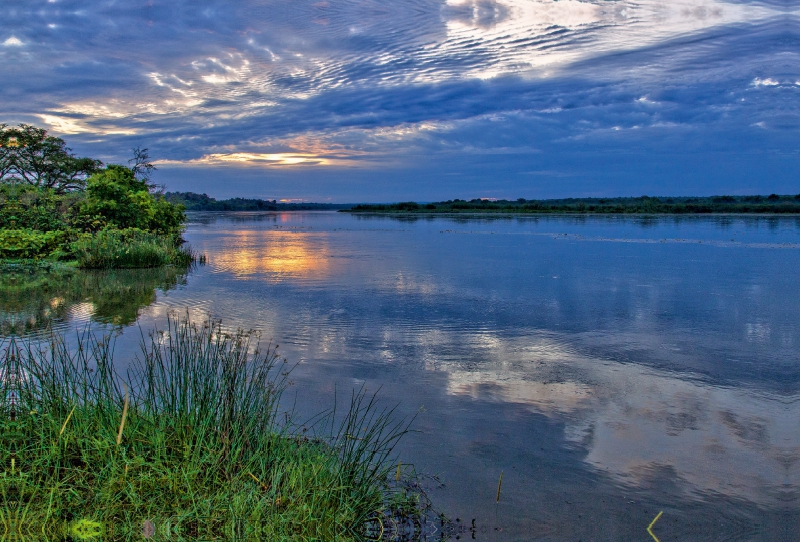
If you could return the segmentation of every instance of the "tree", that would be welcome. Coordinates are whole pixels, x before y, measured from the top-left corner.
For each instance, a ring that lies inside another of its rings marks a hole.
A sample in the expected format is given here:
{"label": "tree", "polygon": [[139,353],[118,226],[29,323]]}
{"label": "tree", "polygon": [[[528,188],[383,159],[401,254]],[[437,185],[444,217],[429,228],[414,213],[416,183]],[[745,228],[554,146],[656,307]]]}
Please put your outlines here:
{"label": "tree", "polygon": [[7,183],[26,183],[36,187],[53,189],[57,194],[84,188],[88,177],[101,169],[103,165],[101,161],[88,158],[76,157],[62,139],[48,134],[46,130],[25,124],[13,128],[4,124],[0,126],[0,181]]}
{"label": "tree", "polygon": [[149,153],[147,148],[143,149],[137,146],[137,147],[133,149],[134,157],[128,161],[131,170],[136,178],[145,182],[149,182],[151,172],[158,169],[150,161]]}

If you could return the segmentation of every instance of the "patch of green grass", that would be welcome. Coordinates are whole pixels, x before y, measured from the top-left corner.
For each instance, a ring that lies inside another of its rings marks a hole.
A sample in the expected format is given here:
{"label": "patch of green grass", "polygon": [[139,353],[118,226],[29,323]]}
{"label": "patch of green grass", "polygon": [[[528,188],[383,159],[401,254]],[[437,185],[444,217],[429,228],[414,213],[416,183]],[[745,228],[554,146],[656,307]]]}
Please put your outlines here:
{"label": "patch of green grass", "polygon": [[129,228],[124,230],[106,229],[93,234],[84,234],[70,246],[80,268],[97,269],[124,268],[145,268],[160,267],[166,265],[187,266],[197,258],[190,250],[181,247],[172,237],[159,235],[134,228]]}
{"label": "patch of green grass", "polygon": [[272,348],[260,352],[253,332],[227,333],[217,321],[198,325],[171,317],[167,329],[143,338],[142,352],[123,377],[114,368],[112,339],[85,333],[72,348],[63,337],[55,336],[48,345],[9,338],[2,346],[0,449],[4,461],[0,470],[0,529],[11,535],[64,539],[141,540],[145,520],[154,528],[153,539],[230,539],[236,537],[270,540],[362,540],[367,532],[374,532],[376,518],[420,514],[422,501],[413,484],[403,484],[393,454],[394,445],[409,430],[406,421],[396,420],[392,409],[379,409],[374,396],[354,392],[348,412],[338,422],[334,411],[319,417],[309,432],[292,424],[291,416],[280,416],[280,398],[287,385],[287,365]]}

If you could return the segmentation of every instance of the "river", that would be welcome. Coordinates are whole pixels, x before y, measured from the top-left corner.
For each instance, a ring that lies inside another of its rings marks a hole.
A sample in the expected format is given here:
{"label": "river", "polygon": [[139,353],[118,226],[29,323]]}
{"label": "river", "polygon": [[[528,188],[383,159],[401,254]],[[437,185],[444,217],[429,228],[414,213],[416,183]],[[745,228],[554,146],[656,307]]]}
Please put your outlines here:
{"label": "river", "polygon": [[[118,351],[135,346],[142,330],[163,326],[168,312],[221,318],[226,326],[258,329],[295,366],[290,393],[300,416],[309,416],[360,387],[378,392],[382,405],[398,405],[398,416],[417,416],[399,451],[403,464],[413,464],[436,507],[454,520],[462,540],[651,540],[646,527],[663,511],[651,531],[661,540],[790,540],[800,527],[800,350],[800,218],[713,216],[701,217],[395,217],[327,212],[287,213],[191,213],[185,237],[209,262],[165,286],[154,281],[155,295],[136,306],[132,318],[95,324],[119,329]],[[67,329],[95,319],[96,305],[85,301],[61,315],[58,326]]]}

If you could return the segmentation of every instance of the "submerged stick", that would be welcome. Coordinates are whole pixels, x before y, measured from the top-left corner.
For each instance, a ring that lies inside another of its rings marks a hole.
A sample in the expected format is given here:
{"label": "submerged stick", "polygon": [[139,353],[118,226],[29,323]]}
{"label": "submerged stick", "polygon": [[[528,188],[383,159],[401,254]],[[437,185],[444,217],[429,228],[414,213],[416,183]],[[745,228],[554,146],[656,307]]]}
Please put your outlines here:
{"label": "submerged stick", "polygon": [[496,502],[499,503],[501,492],[502,483],[503,477],[503,471],[501,471],[498,487],[497,491]]}
{"label": "submerged stick", "polygon": [[660,542],[658,538],[656,536],[652,531],[652,529],[655,524],[658,520],[663,514],[663,511],[660,511],[657,515],[649,525],[647,529],[647,531],[656,542]]}

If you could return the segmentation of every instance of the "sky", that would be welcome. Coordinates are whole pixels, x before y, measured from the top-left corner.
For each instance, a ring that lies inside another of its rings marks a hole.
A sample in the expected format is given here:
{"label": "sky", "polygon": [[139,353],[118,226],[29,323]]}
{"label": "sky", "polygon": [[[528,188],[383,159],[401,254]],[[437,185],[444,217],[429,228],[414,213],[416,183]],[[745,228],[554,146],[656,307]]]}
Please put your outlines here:
{"label": "sky", "polygon": [[0,124],[34,123],[65,139],[77,154],[125,164],[135,146],[148,148],[159,169],[153,180],[171,190],[204,192],[216,198],[241,197],[328,202],[436,201],[445,199],[613,196],[800,193],[800,2],[785,0],[162,0],[4,0],[0,5]]}

